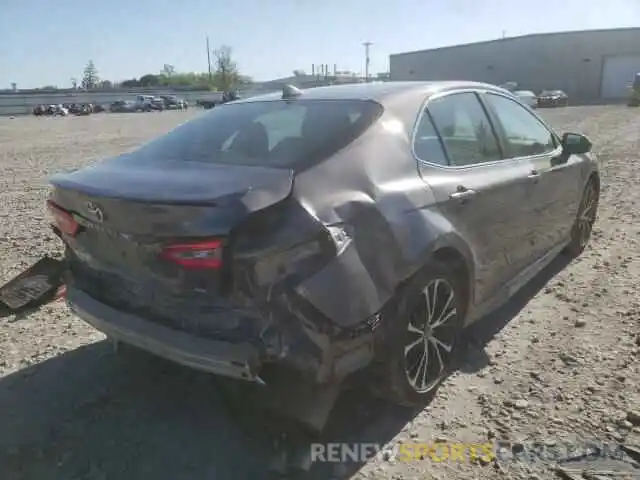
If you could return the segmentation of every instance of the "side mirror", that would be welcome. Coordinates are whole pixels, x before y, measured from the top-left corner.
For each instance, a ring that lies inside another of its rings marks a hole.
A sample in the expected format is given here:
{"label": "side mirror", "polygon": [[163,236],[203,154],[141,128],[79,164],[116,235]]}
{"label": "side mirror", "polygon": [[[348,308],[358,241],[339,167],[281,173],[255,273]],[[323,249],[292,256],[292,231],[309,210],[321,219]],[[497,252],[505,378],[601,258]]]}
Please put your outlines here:
{"label": "side mirror", "polygon": [[576,133],[565,133],[562,137],[562,141],[563,153],[568,156],[573,155],[585,154],[591,151],[592,147],[591,141],[584,135]]}

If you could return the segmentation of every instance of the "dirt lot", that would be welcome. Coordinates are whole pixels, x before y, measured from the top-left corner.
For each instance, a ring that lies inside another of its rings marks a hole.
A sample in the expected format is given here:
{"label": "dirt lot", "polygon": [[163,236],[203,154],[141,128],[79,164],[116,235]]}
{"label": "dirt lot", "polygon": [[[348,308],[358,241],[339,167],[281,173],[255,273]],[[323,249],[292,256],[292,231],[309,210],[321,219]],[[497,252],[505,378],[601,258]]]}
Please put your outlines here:
{"label": "dirt lot", "polygon": [[[370,399],[347,397],[338,407],[328,438],[382,443],[448,441],[481,443],[493,437],[514,442],[620,441],[626,438],[640,443],[640,427],[632,412],[640,409],[640,296],[640,168],[637,163],[640,146],[640,111],[621,107],[575,107],[542,112],[559,131],[581,131],[591,136],[602,164],[603,184],[599,219],[591,246],[582,257],[568,266],[559,259],[509,304],[469,333],[470,347],[457,372],[444,384],[433,404],[415,416]],[[190,372],[142,354],[114,355],[102,336],[70,315],[60,302],[27,317],[3,319],[0,325],[0,479],[190,479],[259,478],[273,449],[272,435],[232,416],[215,383],[208,376]],[[48,230],[44,208],[47,175],[125,151],[189,118],[196,113],[167,112],[160,114],[118,115],[47,119],[0,119],[0,281],[4,282],[47,252],[57,251],[58,243]],[[478,465],[459,461],[437,462],[430,458],[407,463],[381,457],[360,466],[334,464],[321,475],[325,478],[466,479],[553,478],[544,464],[504,461]]]}

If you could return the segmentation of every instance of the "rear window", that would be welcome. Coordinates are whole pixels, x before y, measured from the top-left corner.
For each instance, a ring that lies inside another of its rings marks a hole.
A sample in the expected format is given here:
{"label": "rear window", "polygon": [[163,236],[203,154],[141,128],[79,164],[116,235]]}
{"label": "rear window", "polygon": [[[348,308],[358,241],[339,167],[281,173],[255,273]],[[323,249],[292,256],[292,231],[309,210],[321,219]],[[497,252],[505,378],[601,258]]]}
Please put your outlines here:
{"label": "rear window", "polygon": [[376,102],[360,100],[298,100],[291,101],[260,101],[219,106],[140,148],[138,152],[153,161],[186,161],[301,169],[330,156],[362,134],[382,113],[383,107]]}

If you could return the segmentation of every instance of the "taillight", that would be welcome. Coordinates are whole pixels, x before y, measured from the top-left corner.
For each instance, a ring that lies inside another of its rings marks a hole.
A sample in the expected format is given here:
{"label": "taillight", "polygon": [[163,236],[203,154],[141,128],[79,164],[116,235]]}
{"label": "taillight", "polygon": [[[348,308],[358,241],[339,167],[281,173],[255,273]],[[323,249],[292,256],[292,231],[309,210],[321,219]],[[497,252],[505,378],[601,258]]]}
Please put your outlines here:
{"label": "taillight", "polygon": [[63,233],[73,237],[77,234],[80,226],[73,218],[71,214],[58,206],[53,202],[49,200],[47,203],[48,210],[54,221],[56,227]]}
{"label": "taillight", "polygon": [[186,269],[219,269],[222,265],[222,241],[217,239],[194,243],[171,245],[164,248],[159,256],[165,260],[177,264]]}

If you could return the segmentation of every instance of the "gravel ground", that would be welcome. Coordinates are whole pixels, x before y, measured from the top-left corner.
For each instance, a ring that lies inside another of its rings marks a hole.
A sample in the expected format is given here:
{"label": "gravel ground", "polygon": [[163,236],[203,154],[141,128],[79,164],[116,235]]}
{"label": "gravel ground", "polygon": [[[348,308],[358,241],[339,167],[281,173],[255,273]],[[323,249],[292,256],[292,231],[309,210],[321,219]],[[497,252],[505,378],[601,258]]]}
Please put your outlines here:
{"label": "gravel ground", "polygon": [[[639,234],[640,170],[635,163],[640,144],[640,115],[634,108],[598,106],[549,110],[542,113],[559,131],[582,131],[591,137],[603,168],[600,215],[591,245],[581,257],[570,264],[558,259],[511,302],[472,330],[468,350],[457,372],[446,381],[433,403],[420,413],[411,414],[373,400],[346,396],[338,406],[327,437],[333,440],[380,442],[393,446],[401,443],[443,441],[480,443],[498,438],[526,445],[530,442],[634,441],[640,444],[640,366],[640,300],[637,294],[640,282]],[[228,410],[228,403],[211,378],[142,354],[114,355],[104,337],[69,314],[61,302],[24,317],[4,319],[0,324],[0,469],[1,479],[160,479],[259,478],[273,450],[273,435],[262,429],[253,429]],[[45,253],[59,250],[58,242],[48,231],[44,208],[47,175],[126,151],[197,114],[193,112],[167,112],[160,114],[98,115],[90,117],[0,119],[0,282],[5,282]],[[552,479],[545,463],[505,462],[437,462],[429,458],[407,464],[382,455],[362,465],[332,465],[320,475],[325,478],[466,479]]]}

